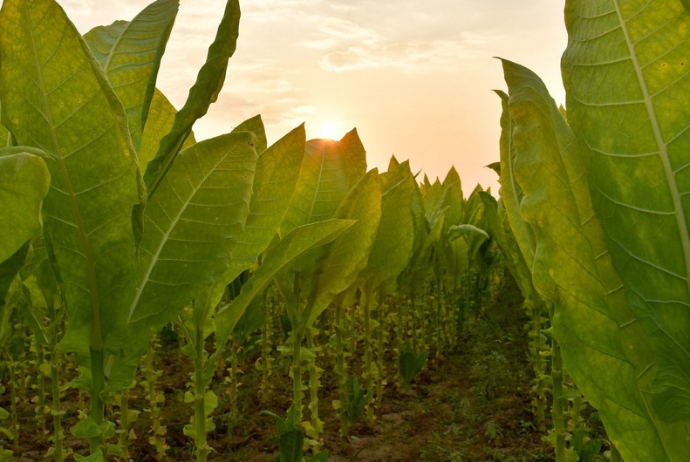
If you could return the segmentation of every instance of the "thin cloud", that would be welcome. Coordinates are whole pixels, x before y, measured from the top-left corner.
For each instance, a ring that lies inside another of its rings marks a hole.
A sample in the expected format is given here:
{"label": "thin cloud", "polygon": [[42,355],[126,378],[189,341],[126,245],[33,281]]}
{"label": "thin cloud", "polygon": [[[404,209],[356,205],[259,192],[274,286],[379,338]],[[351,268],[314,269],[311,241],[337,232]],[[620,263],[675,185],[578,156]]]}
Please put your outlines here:
{"label": "thin cloud", "polygon": [[351,21],[338,18],[329,17],[331,18],[324,18],[319,25],[319,29],[322,34],[328,37],[348,41],[353,41],[369,43],[376,43],[380,41],[382,37],[375,30],[361,26]]}
{"label": "thin cloud", "polygon": [[312,106],[295,106],[291,107],[287,106],[280,112],[271,112],[262,116],[266,124],[282,127],[282,131],[285,131],[295,127],[304,122],[313,114],[315,113],[315,108]]}
{"label": "thin cloud", "polygon": [[[254,3],[247,3],[247,7],[243,5],[242,9],[243,15],[250,16],[252,22],[261,23],[284,23],[286,19],[294,16],[303,17],[306,11],[310,11],[312,8],[317,7],[322,3],[322,0],[264,0]],[[295,14],[299,11],[299,15]]]}
{"label": "thin cloud", "polygon": [[501,38],[492,33],[465,32],[453,39],[412,40],[403,42],[383,43],[376,41],[368,45],[350,46],[345,49],[334,51],[323,56],[320,61],[320,66],[325,70],[332,72],[347,72],[371,69],[394,69],[407,73],[416,73],[457,68],[467,61],[485,57],[494,44],[499,42]]}

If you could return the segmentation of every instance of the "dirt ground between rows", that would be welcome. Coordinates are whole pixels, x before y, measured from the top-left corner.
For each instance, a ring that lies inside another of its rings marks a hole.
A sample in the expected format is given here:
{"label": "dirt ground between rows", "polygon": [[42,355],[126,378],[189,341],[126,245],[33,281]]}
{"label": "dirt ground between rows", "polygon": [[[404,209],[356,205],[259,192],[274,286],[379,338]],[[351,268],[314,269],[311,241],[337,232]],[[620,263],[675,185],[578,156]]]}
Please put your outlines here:
{"label": "dirt ground between rows", "polygon": [[[383,407],[373,428],[362,422],[353,425],[348,441],[338,435],[339,422],[331,402],[338,397],[335,377],[328,371],[323,375],[320,402],[321,416],[325,423],[324,445],[332,462],[366,461],[503,461],[508,462],[553,460],[553,453],[535,427],[530,409],[532,373],[526,357],[527,341],[523,326],[526,321],[521,310],[521,300],[514,287],[510,285],[500,299],[476,321],[467,325],[456,349],[440,357],[432,356],[410,390],[401,392],[393,383],[386,385]],[[209,442],[215,450],[208,460],[253,462],[276,461],[278,439],[273,418],[261,412],[266,409],[283,415],[289,405],[291,385],[287,376],[287,366],[276,360],[277,372],[273,377],[274,393],[269,403],[259,403],[254,384],[259,380],[258,372],[251,366],[253,359],[249,358],[237,408],[221,406],[214,413],[215,431],[209,434]],[[162,411],[168,446],[167,461],[194,461],[192,440],[183,434],[182,429],[193,412],[192,405],[183,403],[183,393],[191,371],[190,361],[178,353],[175,345],[167,345],[158,352],[157,367],[165,371],[158,384],[167,397]],[[14,460],[24,462],[43,460],[50,443],[40,441],[31,407],[24,405],[20,407],[22,445]],[[133,426],[129,460],[136,462],[156,461],[154,448],[147,442],[150,425],[147,414],[143,412]],[[66,447],[85,455],[86,443],[69,435],[68,429],[76,420],[77,397],[73,391],[66,396],[65,411]],[[136,386],[131,393],[130,409],[145,409],[142,389]],[[9,397],[1,398],[2,406],[7,408]],[[393,361],[389,361],[389,374],[394,374]]]}

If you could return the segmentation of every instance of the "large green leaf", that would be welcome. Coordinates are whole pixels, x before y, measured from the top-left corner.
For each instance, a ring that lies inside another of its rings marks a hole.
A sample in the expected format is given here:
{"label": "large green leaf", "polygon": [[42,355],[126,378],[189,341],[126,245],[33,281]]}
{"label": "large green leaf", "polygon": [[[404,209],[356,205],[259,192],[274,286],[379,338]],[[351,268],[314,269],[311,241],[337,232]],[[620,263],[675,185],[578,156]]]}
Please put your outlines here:
{"label": "large green leaf", "polygon": [[400,164],[400,163],[395,156],[396,155],[392,155],[390,160],[389,161],[388,169],[387,172],[392,173],[394,173],[398,168]]}
{"label": "large green leaf", "polygon": [[374,288],[385,281],[397,278],[408,264],[412,255],[414,240],[414,219],[410,205],[414,192],[414,181],[408,169],[402,168],[397,169],[394,173],[388,172],[380,176],[383,191],[381,207],[381,216],[375,239],[370,250],[367,266],[359,276],[363,286],[366,281]]}
{"label": "large green leaf", "polygon": [[520,288],[522,295],[528,300],[534,300],[537,296],[533,285],[530,269],[527,265],[508,222],[507,216],[501,202],[497,202],[495,198],[488,193],[482,192],[480,195],[484,205],[484,211],[487,221],[487,229],[491,235],[496,241],[501,251],[505,257],[505,262],[514,279]]}
{"label": "large green leaf", "polygon": [[24,291],[29,297],[28,303],[22,305],[22,316],[25,322],[34,334],[34,342],[46,346],[58,343],[59,339],[61,321],[63,316],[60,310],[62,302],[59,286],[52,269],[45,244],[45,239],[39,238],[31,241],[31,249],[27,257],[27,261],[20,273],[21,281],[24,287]]}
{"label": "large green leaf", "polygon": [[[0,241],[0,263],[14,255],[18,249],[31,239],[39,235],[42,231],[41,210],[42,201],[48,192],[50,184],[50,175],[43,159],[28,153],[16,153],[8,154],[8,149],[0,149],[0,205],[0,233],[3,237]],[[5,297],[0,292],[0,298]]]}
{"label": "large green leaf", "polygon": [[130,299],[127,316],[129,326],[138,323],[157,325],[168,321],[203,288],[214,283],[228,267],[231,250],[242,233],[247,219],[257,156],[253,147],[254,134],[242,132],[218,137],[198,143],[183,151],[167,174],[156,195],[149,202],[145,210],[145,233],[141,246],[142,278]]}
{"label": "large green leaf", "polygon": [[[690,16],[680,1],[651,1],[566,1],[566,23],[569,34],[569,43],[562,62],[564,82],[567,91],[568,117],[574,131],[583,138],[590,149],[589,164],[595,209],[602,222],[608,248],[625,285],[628,300],[656,349],[659,367],[653,390],[655,409],[664,420],[690,425],[690,170],[690,117],[689,40]],[[609,14],[600,16],[594,13],[604,11]]]}
{"label": "large green leaf", "polygon": [[255,145],[256,152],[260,155],[268,148],[264,124],[260,115],[257,115],[241,123],[234,128],[232,132],[248,131],[253,133],[256,136]]}
{"label": "large green leaf", "polygon": [[[419,288],[424,282],[423,278],[418,275],[418,262],[423,259],[421,255],[424,250],[424,246],[430,231],[428,222],[425,216],[425,209],[423,197],[419,186],[416,181],[412,180],[414,186],[411,204],[410,204],[413,216],[414,228],[413,254],[407,267],[399,277],[399,286],[404,288],[404,290],[414,290]],[[400,164],[399,168],[409,168],[409,164]],[[431,185],[429,184],[425,187],[428,189]],[[436,222],[442,226],[442,222]],[[439,234],[443,229],[439,228]]]}
{"label": "large green leaf", "polygon": [[508,108],[509,98],[505,92],[495,91],[501,99],[502,106],[500,148],[500,195],[505,208],[508,222],[520,250],[527,265],[531,267],[533,263],[536,243],[533,230],[521,217],[519,209],[523,194],[522,190],[515,177],[515,149],[513,141],[513,125]]}
{"label": "large green leaf", "polygon": [[436,222],[440,218],[441,210],[448,205],[444,203],[444,189],[443,185],[438,178],[433,183],[429,183],[428,179],[425,175],[425,181],[423,185],[422,193],[426,219],[431,224],[432,228]]}
{"label": "large green leaf", "polygon": [[154,195],[167,172],[174,162],[185,141],[191,132],[194,123],[206,114],[211,104],[216,101],[224,83],[229,59],[235,52],[239,29],[240,13],[239,0],[228,0],[214,42],[210,45],[206,61],[198,73],[197,80],[190,90],[186,103],[176,115],[173,126],[168,134],[162,139],[156,155],[148,164],[144,178],[150,195]]}
{"label": "large green leaf", "polygon": [[257,261],[261,253],[265,251],[278,231],[286,213],[298,180],[301,162],[304,155],[305,137],[304,125],[300,125],[260,155],[257,164],[247,222],[243,232],[230,251],[230,264],[220,282],[224,285],[228,284],[243,271],[252,267]]}
{"label": "large green leaf", "polygon": [[[164,94],[157,89],[155,89],[148,111],[148,115],[142,136],[138,156],[139,165],[141,170],[145,171],[146,167],[150,161],[155,155],[162,139],[172,128],[177,111]],[[185,149],[196,143],[194,133],[190,132],[181,149]]]}
{"label": "large green leaf", "polygon": [[98,26],[83,36],[96,59],[99,63],[124,107],[134,147],[138,152],[150,104],[153,97],[158,70],[179,6],[178,0],[157,0],[142,11],[131,21],[118,21],[108,26]]}
{"label": "large green leaf", "polygon": [[[366,172],[366,154],[356,130],[352,130],[339,141],[317,139],[308,141],[294,194],[284,220],[281,226],[281,235],[286,233],[297,226],[333,218],[338,207],[351,189]],[[305,276],[313,270],[315,263],[326,251],[326,247],[318,247],[297,258],[291,267],[299,274]],[[299,277],[302,292],[309,293],[312,280],[306,277]]]}
{"label": "large green leaf", "polygon": [[450,226],[458,225],[463,223],[464,213],[464,201],[461,180],[459,175],[455,168],[452,166],[443,182],[444,198],[444,203],[450,208],[446,214],[445,225],[445,233],[446,235]]}
{"label": "large green leaf", "polygon": [[353,186],[366,173],[366,159],[365,152],[357,133],[354,129],[347,134],[339,141],[317,139],[307,142],[305,155],[301,166],[300,175],[293,199],[281,229],[284,234],[297,226],[332,218],[337,208]]}
{"label": "large green leaf", "polygon": [[37,0],[31,3],[18,0],[5,0],[0,15],[0,53],[2,60],[0,71],[0,98],[3,102],[3,123],[13,132],[18,144],[39,147],[54,159],[48,164],[53,182],[44,203],[45,231],[63,287],[69,310],[68,332],[70,349],[103,348],[103,340],[121,319],[122,296],[128,286],[135,283],[136,270],[135,247],[131,217],[133,207],[141,202],[138,186],[138,168],[122,106],[81,36],[60,7],[53,0]]}
{"label": "large green leaf", "polygon": [[334,218],[358,220],[355,224],[329,245],[326,252],[315,265],[312,276],[313,284],[305,310],[302,314],[301,329],[310,326],[332,301],[335,296],[351,287],[355,282],[359,273],[366,267],[370,250],[376,236],[381,216],[381,191],[378,178],[378,171],[374,169],[366,174],[352,189],[337,210]]}
{"label": "large green leaf", "polygon": [[414,252],[409,266],[410,276],[409,287],[416,292],[423,290],[423,286],[430,271],[433,270],[432,259],[435,248],[443,236],[445,216],[450,207],[446,207],[439,208],[434,212],[433,217],[434,221],[430,229],[426,229],[426,221],[417,229],[421,237],[419,245]]}
{"label": "large green leaf", "polygon": [[[332,219],[301,226],[294,229],[281,239],[279,243],[268,251],[264,260],[257,270],[242,288],[241,294],[229,304],[222,307],[215,316],[217,345],[223,345],[253,299],[257,297],[271,281],[274,276],[297,257],[312,248],[330,243],[354,224],[353,220]],[[213,360],[208,362],[213,365]]]}
{"label": "large green leaf", "polygon": [[15,305],[12,294],[17,283],[17,275],[24,266],[30,246],[29,241],[22,246],[11,256],[0,263],[0,345],[2,345],[10,339],[13,332],[12,325],[10,318]]}
{"label": "large green leaf", "polygon": [[[686,460],[687,456],[683,426],[665,424],[652,411],[650,391],[657,366],[653,346],[641,327],[641,320],[627,303],[620,278],[613,268],[610,257],[605,248],[600,223],[593,213],[583,159],[585,150],[566,123],[542,82],[531,71],[504,60],[505,77],[510,90],[509,113],[512,120],[512,134],[515,156],[512,172],[523,193],[519,206],[523,219],[534,229],[535,247],[532,275],[535,287],[554,307],[554,333],[562,349],[568,372],[588,399],[599,411],[608,434],[627,462]],[[502,175],[510,173],[502,168]],[[509,183],[504,177],[501,184]]]}
{"label": "large green leaf", "polygon": [[482,244],[490,238],[489,234],[483,229],[471,224],[462,224],[450,227],[449,232],[449,238],[451,241],[459,239],[464,239],[467,243],[468,261],[471,261],[477,254]]}
{"label": "large green leaf", "polygon": [[141,255],[140,279],[136,288],[129,292],[125,316],[126,328],[112,345],[116,353],[107,390],[117,390],[130,384],[138,362],[148,344],[151,333],[170,321],[193,299],[201,300],[222,277],[230,262],[230,250],[241,235],[247,218],[257,156],[254,150],[254,136],[249,131],[221,136],[200,142],[181,152],[176,162],[168,172],[156,195],[148,203],[145,209],[145,231],[140,249]]}
{"label": "large green leaf", "polygon": [[4,236],[0,242],[0,340],[7,338],[9,313],[5,300],[13,280],[24,265],[29,247],[29,241],[40,234],[42,230],[41,213],[41,205],[50,185],[50,177],[47,167],[42,159],[31,154],[22,152],[14,153],[15,149],[0,149],[0,204],[0,235]]}

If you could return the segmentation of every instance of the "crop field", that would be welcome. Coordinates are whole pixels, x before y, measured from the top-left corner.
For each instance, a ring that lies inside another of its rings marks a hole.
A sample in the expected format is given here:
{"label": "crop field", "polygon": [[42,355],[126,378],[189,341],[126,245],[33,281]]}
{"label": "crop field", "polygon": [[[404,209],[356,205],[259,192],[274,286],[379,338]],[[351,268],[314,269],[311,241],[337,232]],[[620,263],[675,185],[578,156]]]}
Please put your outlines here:
{"label": "crop field", "polygon": [[261,116],[238,122],[231,133],[199,141],[192,128],[218,98],[238,40],[240,2],[228,0],[214,41],[184,104],[178,110],[156,86],[157,73],[180,5],[176,0],[156,0],[131,19],[80,34],[55,0],[3,0],[0,21],[0,461],[425,461],[690,462],[690,61],[690,2],[682,0],[566,0],[564,17],[569,38],[561,63],[567,107],[558,107],[539,76],[517,63],[500,59],[508,91],[496,90],[496,103],[503,109],[494,170],[502,185],[497,193],[477,186],[466,198],[455,167],[441,180],[417,175],[408,162],[392,157],[386,171],[368,168],[365,147],[355,129],[339,140],[308,139],[301,124],[270,145]]}

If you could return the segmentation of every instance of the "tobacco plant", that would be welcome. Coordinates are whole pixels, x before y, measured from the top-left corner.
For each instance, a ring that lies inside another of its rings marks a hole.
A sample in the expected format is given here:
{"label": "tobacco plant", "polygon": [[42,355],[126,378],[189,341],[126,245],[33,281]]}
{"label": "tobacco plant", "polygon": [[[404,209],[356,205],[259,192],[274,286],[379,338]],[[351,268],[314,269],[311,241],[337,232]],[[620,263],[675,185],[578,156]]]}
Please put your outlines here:
{"label": "tobacco plant", "polygon": [[[105,420],[102,393],[127,387],[150,332],[168,321],[193,295],[202,282],[217,277],[226,267],[223,251],[243,224],[228,216],[214,228],[194,229],[219,204],[231,204],[243,186],[248,198],[252,182],[239,172],[252,170],[256,157],[251,134],[228,135],[193,146],[177,158],[195,120],[202,116],[221,88],[228,60],[234,51],[239,19],[239,4],[229,0],[214,44],[184,107],[176,114],[174,124],[146,169],[146,188],[141,176],[137,151],[154,91],[157,70],[177,9],[176,1],[157,1],[129,23],[118,23],[89,37],[90,49],[58,5],[50,0],[31,2],[4,1],[0,21],[2,121],[17,144],[31,146],[48,152],[52,186],[43,205],[46,238],[51,249],[51,261],[63,287],[69,315],[68,331],[61,344],[62,351],[75,351],[90,374],[91,416],[75,427],[75,434],[89,438],[92,458],[103,459],[102,436],[111,426]],[[225,162],[230,175],[237,174],[244,182],[216,190],[204,199],[195,195],[209,173]],[[202,155],[217,160],[216,164],[197,163],[201,174],[193,178],[187,167]],[[114,365],[106,384],[105,357],[111,357]],[[192,188],[182,190],[178,179],[191,180]],[[185,245],[192,235],[194,244]]]}
{"label": "tobacco plant", "polygon": [[522,190],[518,210],[534,243],[532,277],[536,288],[553,308],[554,335],[560,344],[567,369],[580,390],[598,410],[610,438],[625,461],[680,461],[688,458],[684,442],[688,437],[688,363],[685,346],[690,336],[687,308],[690,303],[687,266],[690,260],[687,215],[688,114],[683,108],[688,85],[686,55],[689,50],[684,31],[690,26],[690,14],[683,2],[591,0],[566,2],[566,24],[570,38],[562,63],[567,102],[567,121],[551,99],[543,83],[530,70],[503,60],[510,96],[506,107],[513,125],[507,134],[514,167],[509,171],[501,167],[502,185],[517,184]]}

